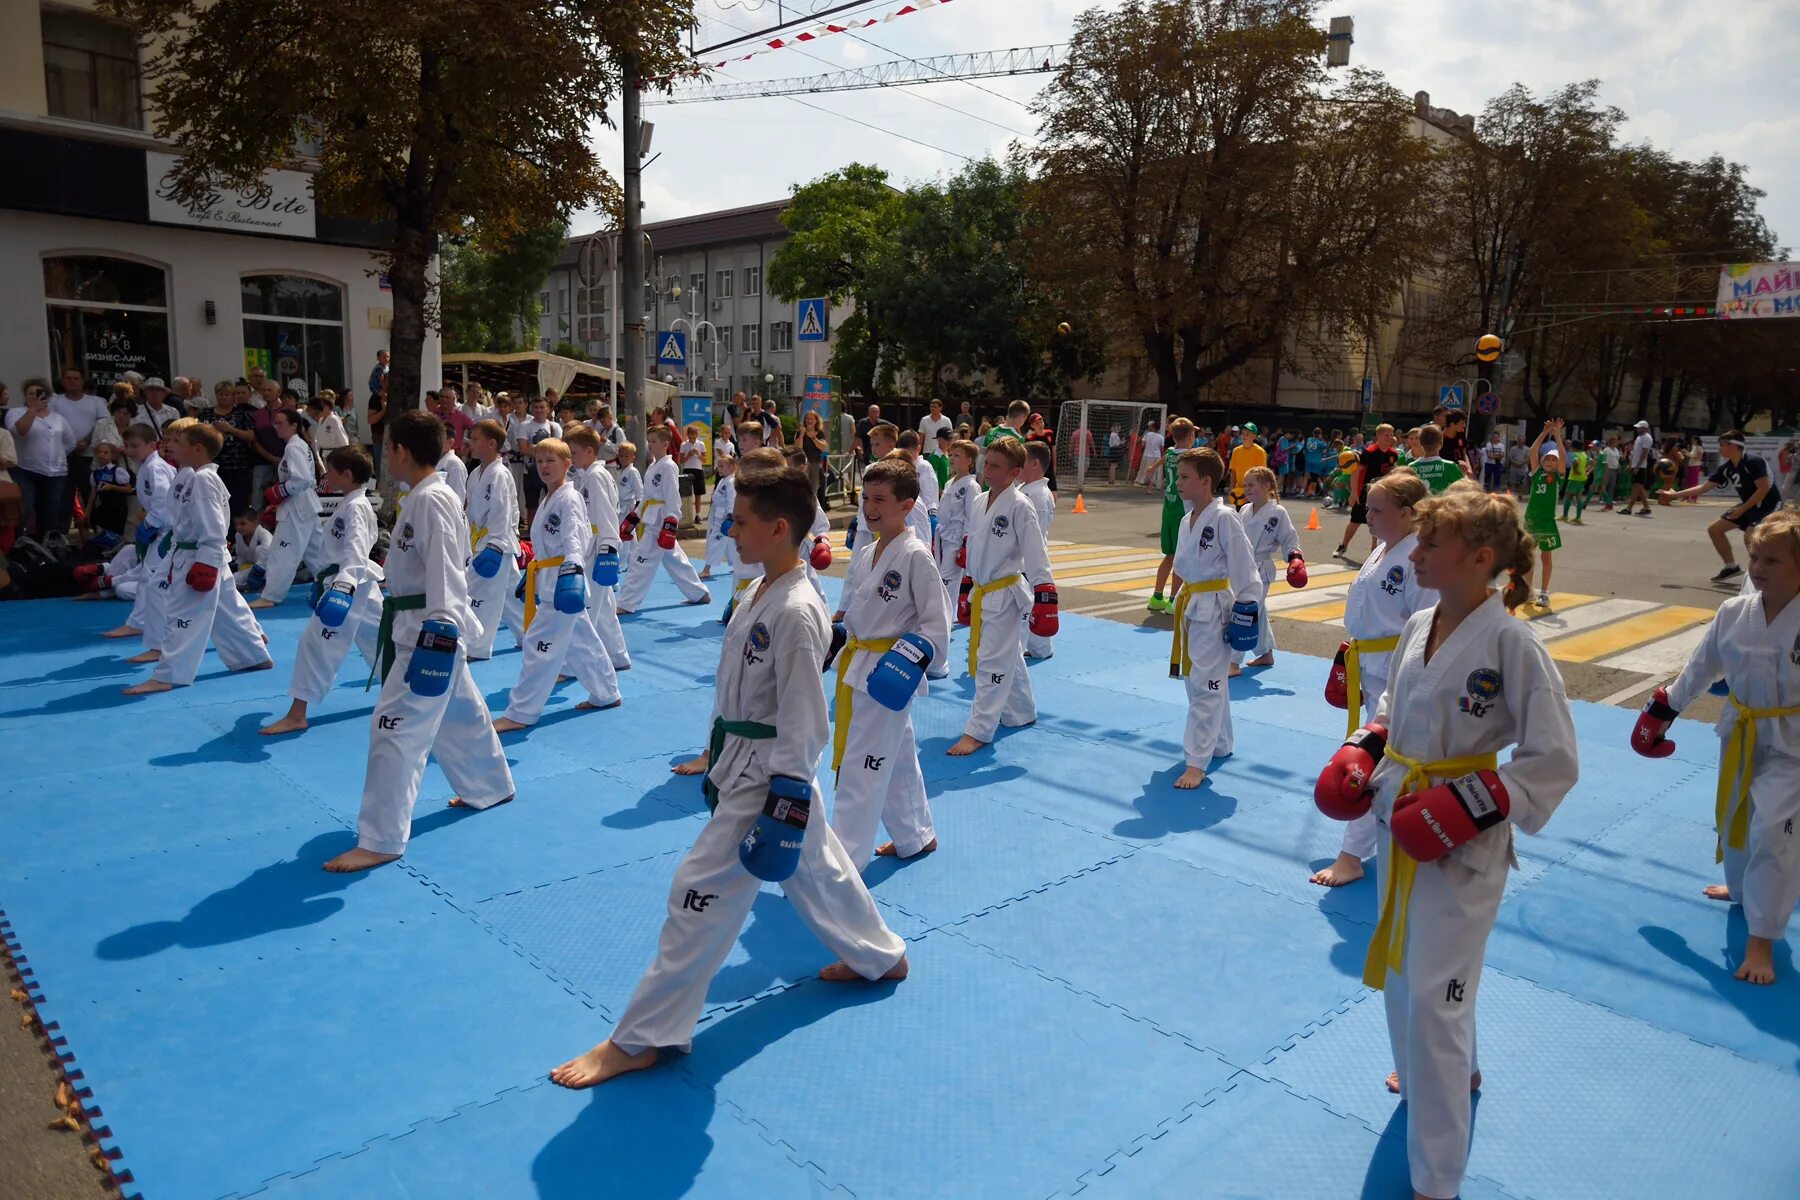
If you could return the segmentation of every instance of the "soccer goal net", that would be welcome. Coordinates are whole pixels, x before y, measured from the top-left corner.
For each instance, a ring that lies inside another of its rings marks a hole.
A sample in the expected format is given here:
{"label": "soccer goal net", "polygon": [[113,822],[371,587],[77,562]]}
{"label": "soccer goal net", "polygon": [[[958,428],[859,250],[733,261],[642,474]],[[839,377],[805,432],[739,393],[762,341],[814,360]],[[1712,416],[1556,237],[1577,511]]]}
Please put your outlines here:
{"label": "soccer goal net", "polygon": [[1154,422],[1159,431],[1166,425],[1167,409],[1162,404],[1089,400],[1075,400],[1062,402],[1055,437],[1055,470],[1058,490],[1082,491],[1106,486],[1129,486],[1139,477],[1145,430]]}

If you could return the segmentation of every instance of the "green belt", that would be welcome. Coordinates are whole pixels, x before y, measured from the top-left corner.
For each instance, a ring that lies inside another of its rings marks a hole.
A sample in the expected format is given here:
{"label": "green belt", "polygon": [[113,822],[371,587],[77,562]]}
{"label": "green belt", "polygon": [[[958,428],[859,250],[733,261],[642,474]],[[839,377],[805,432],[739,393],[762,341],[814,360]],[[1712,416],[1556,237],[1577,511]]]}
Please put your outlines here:
{"label": "green belt", "polygon": [[184,541],[174,543],[174,550],[193,550],[197,549],[199,544],[194,541]]}
{"label": "green belt", "polygon": [[719,798],[719,789],[710,778],[710,771],[718,763],[727,736],[735,736],[751,740],[768,740],[777,737],[777,729],[772,725],[749,721],[727,721],[722,718],[716,718],[712,727],[708,748],[708,771],[703,777],[703,794],[710,812],[716,810]]}
{"label": "green belt", "polygon": [[427,597],[423,594],[389,596],[384,598],[377,634],[376,658],[365,686],[365,692],[374,682],[378,671],[384,684],[396,656],[393,638],[394,615],[401,612],[423,610],[426,606]]}
{"label": "green belt", "polygon": [[331,579],[341,571],[341,565],[330,565],[319,570],[315,574],[310,595],[311,607],[316,609]]}
{"label": "green belt", "polygon": [[159,552],[165,557],[169,556],[174,543],[174,536],[172,530],[164,533],[160,541]]}

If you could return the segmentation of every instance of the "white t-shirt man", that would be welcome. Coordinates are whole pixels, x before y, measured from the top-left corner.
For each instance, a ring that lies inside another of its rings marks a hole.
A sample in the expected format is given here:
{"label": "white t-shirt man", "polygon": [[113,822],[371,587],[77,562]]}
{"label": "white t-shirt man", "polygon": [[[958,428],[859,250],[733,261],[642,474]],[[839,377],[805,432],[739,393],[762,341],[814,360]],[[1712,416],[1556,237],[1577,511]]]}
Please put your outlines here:
{"label": "white t-shirt man", "polygon": [[936,447],[936,435],[940,430],[953,432],[954,428],[953,423],[948,416],[942,415],[940,410],[940,415],[934,416],[929,413],[920,419],[918,426],[924,445],[928,447]]}
{"label": "white t-shirt man", "polygon": [[1139,477],[1140,481],[1150,476],[1153,471],[1160,473],[1165,443],[1164,435],[1157,429],[1149,429],[1143,435],[1143,448],[1140,463]]}
{"label": "white t-shirt man", "polygon": [[524,420],[519,422],[510,435],[512,448],[516,451],[521,440],[528,446],[533,446],[548,438],[561,438],[563,433],[562,426],[554,420],[540,420],[534,417],[528,417]]}
{"label": "white t-shirt man", "polygon": [[50,397],[51,410],[59,416],[70,430],[77,431],[77,440],[89,440],[91,450],[91,433],[99,423],[110,419],[106,400],[96,395],[87,393],[78,398],[72,399],[59,392]]}
{"label": "white t-shirt man", "polygon": [[1603,447],[1601,451],[1603,469],[1612,472],[1617,470],[1620,464],[1620,451],[1617,446],[1609,444]]}
{"label": "white t-shirt man", "polygon": [[1630,466],[1635,470],[1646,468],[1650,465],[1655,453],[1654,439],[1648,429],[1641,429],[1634,441],[1631,453]]}

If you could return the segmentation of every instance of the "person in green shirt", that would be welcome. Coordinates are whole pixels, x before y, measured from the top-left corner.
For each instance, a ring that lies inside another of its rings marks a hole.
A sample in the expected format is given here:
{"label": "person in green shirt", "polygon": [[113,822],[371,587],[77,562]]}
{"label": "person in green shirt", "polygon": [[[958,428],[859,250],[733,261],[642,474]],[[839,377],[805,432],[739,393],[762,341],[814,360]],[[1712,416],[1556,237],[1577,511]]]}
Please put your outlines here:
{"label": "person in green shirt", "polygon": [[[1529,448],[1530,475],[1524,521],[1527,533],[1537,542],[1541,564],[1541,581],[1536,603],[1541,610],[1550,608],[1548,588],[1551,578],[1553,552],[1561,548],[1561,538],[1556,526],[1556,509],[1560,477],[1563,471],[1562,419],[1551,418]],[[1542,446],[1547,436],[1553,442],[1548,448]]]}
{"label": "person in green shirt", "polygon": [[984,449],[1003,437],[1011,437],[1023,444],[1026,439],[1022,431],[1029,418],[1031,409],[1028,402],[1021,400],[1014,400],[1009,404],[1005,422],[992,427],[985,436],[982,444]]}
{"label": "person in green shirt", "polygon": [[923,455],[924,459],[933,469],[938,479],[940,494],[947,485],[950,473],[950,464],[948,454],[949,447],[955,436],[950,429],[940,429],[935,435],[935,446],[930,453]]}
{"label": "person in green shirt", "polygon": [[[1583,524],[1583,516],[1587,504],[1590,487],[1591,459],[1586,450],[1577,444],[1571,451],[1568,475],[1564,486],[1562,502],[1562,520],[1577,525]],[[1575,505],[1576,513],[1573,519],[1568,516],[1571,503]]]}
{"label": "person in green shirt", "polygon": [[1460,465],[1440,457],[1444,434],[1434,423],[1423,427],[1415,433],[1420,453],[1409,465],[1427,484],[1432,495],[1442,493],[1452,484],[1465,477]]}
{"label": "person in green shirt", "polygon": [[[1165,586],[1171,583],[1171,576],[1181,523],[1186,513],[1186,507],[1178,491],[1178,462],[1182,453],[1194,447],[1197,428],[1185,418],[1178,417],[1168,424],[1169,443],[1163,454],[1163,500],[1161,516],[1160,541],[1163,557],[1158,567],[1153,594],[1147,605],[1150,612],[1173,613],[1174,603],[1165,594]],[[1176,577],[1168,588],[1168,596],[1180,590],[1181,580]]]}

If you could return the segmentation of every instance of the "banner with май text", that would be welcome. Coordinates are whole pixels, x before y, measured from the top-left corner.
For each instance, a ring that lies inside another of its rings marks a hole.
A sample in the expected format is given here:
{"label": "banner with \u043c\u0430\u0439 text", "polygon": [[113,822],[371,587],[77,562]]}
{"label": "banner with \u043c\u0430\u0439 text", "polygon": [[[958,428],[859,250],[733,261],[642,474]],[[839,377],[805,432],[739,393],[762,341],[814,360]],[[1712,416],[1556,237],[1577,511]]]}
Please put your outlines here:
{"label": "banner with \u043c\u0430\u0439 text", "polygon": [[1800,317],[1800,264],[1785,262],[1726,264],[1720,268],[1716,315],[1722,320],[1785,317]]}

